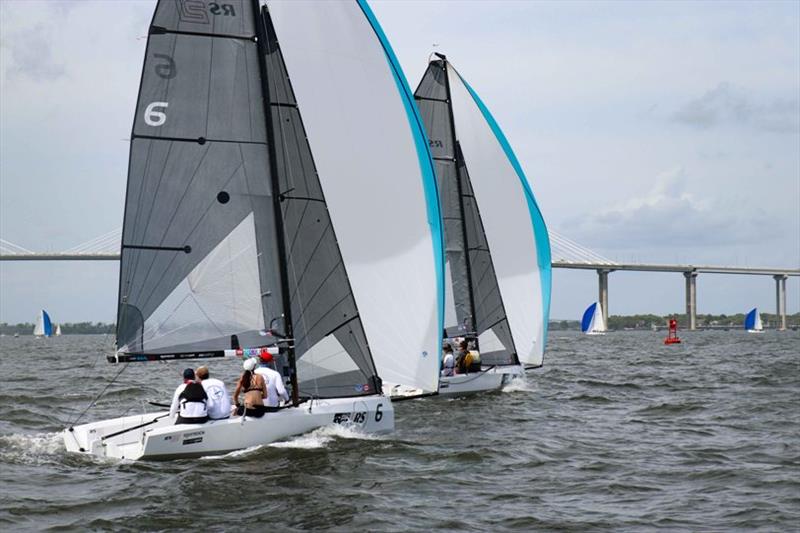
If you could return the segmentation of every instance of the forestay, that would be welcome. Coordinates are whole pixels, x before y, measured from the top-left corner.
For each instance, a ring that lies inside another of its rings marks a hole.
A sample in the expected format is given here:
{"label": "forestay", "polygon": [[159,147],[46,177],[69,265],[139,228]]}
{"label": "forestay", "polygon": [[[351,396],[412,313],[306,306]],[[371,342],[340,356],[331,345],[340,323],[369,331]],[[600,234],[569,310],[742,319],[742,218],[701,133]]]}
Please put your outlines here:
{"label": "forestay", "polygon": [[480,216],[514,344],[521,362],[532,365],[541,365],[546,339],[550,300],[551,278],[550,246],[545,224],[528,182],[509,144],[493,117],[477,95],[448,62],[447,69],[456,135],[470,179],[474,194],[480,204]]}
{"label": "forestay", "polygon": [[[408,87],[376,20],[364,2],[300,2],[268,2],[269,10],[307,138],[335,234],[369,347],[381,378],[389,382],[402,383],[430,391],[437,390],[443,299],[441,237],[435,181],[425,140]],[[335,352],[340,348],[330,342],[324,349]]]}

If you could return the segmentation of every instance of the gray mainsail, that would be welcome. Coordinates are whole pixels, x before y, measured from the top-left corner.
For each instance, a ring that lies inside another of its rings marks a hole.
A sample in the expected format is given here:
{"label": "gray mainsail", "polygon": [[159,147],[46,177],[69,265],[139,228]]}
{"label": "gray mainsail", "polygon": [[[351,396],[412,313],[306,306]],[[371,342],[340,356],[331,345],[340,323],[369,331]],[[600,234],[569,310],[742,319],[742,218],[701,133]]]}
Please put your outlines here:
{"label": "gray mainsail", "polygon": [[[270,186],[267,178],[268,156],[253,12],[246,0],[231,2],[226,14],[212,12],[204,3],[160,0],[150,26],[139,95],[133,127],[122,241],[117,342],[119,351],[149,353],[207,351],[231,348],[230,335],[239,335],[241,342],[255,341],[267,318],[282,315]],[[244,295],[240,278],[247,279]]]}
{"label": "gray mainsail", "polygon": [[428,134],[431,151],[435,161],[440,193],[440,199],[445,228],[445,250],[450,273],[455,316],[445,316],[446,334],[450,336],[461,335],[478,338],[488,331],[492,332],[501,345],[486,346],[489,351],[481,354],[486,363],[499,364],[516,362],[516,354],[483,226],[464,157],[461,151],[453,121],[449,82],[446,69],[446,59],[441,55],[437,60],[431,61],[415,93],[415,98]]}
{"label": "gray mainsail", "polygon": [[[326,397],[376,393],[380,387],[314,166],[311,152],[266,7],[262,13],[258,0],[236,0],[224,2],[160,0],[151,23],[132,137],[122,245],[117,336],[118,351],[129,356],[123,360],[215,356],[232,347],[252,347],[278,343],[288,347],[290,367],[296,359],[302,394]],[[284,342],[264,331],[274,326],[291,339]]]}

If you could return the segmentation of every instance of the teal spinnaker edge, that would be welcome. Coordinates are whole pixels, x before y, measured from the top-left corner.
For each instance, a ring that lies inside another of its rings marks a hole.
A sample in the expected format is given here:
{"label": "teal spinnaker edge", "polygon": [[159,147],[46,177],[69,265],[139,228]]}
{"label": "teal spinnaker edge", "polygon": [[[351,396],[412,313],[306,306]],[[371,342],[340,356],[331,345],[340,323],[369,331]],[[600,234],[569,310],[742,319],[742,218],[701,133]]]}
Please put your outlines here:
{"label": "teal spinnaker edge", "polygon": [[495,135],[503,150],[519,178],[526,196],[535,235],[537,258],[539,264],[540,276],[543,293],[544,330],[542,353],[547,343],[552,281],[551,249],[548,230],[529,183],[515,155],[502,131],[492,115],[472,87],[458,74],[470,94]]}
{"label": "teal spinnaker edge", "polygon": [[[438,315],[438,331],[442,332],[444,328],[444,302],[445,298],[444,281],[444,243],[443,226],[439,204],[438,185],[435,176],[433,162],[422,121],[406,79],[392,48],[373,12],[365,0],[356,0],[371,25],[383,48],[406,111],[409,122],[413,135],[422,175],[427,207],[428,222],[431,229],[436,268]],[[437,348],[437,358],[441,366],[441,341]]]}

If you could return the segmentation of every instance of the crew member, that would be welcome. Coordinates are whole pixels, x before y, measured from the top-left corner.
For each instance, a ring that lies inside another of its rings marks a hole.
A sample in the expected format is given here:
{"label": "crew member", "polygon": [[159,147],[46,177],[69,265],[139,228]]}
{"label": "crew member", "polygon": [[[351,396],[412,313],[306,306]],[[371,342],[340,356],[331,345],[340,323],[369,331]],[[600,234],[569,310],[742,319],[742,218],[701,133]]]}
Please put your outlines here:
{"label": "crew member", "polygon": [[467,372],[481,372],[481,364],[480,355],[477,350],[468,350],[466,355],[464,359],[464,364],[466,368]]}
{"label": "crew member", "polygon": [[179,396],[183,391],[188,383],[195,381],[195,374],[193,368],[188,368],[183,371],[183,382],[175,389],[172,400],[169,414],[170,418],[175,418],[180,408],[179,400]]}
{"label": "crew member", "polygon": [[187,380],[187,376],[194,374],[191,368],[184,372],[184,379],[189,382],[184,384],[183,390],[178,395],[179,410],[175,424],[203,424],[209,420],[207,406],[208,396],[202,385],[198,382],[191,380]]}
{"label": "crew member", "polygon": [[209,369],[205,366],[200,366],[195,373],[198,382],[202,385],[208,396],[208,415],[211,420],[229,418],[231,414],[231,401],[224,384],[221,380],[209,377]]}
{"label": "crew member", "polygon": [[455,357],[457,373],[462,374],[467,373],[466,357],[468,352],[468,344],[466,340],[462,339],[458,344],[458,349],[456,352]]}
{"label": "crew member", "polygon": [[[244,414],[248,416],[259,417],[264,415],[264,399],[268,395],[264,378],[259,374],[255,374],[254,371],[258,364],[257,359],[252,357],[247,359],[243,363],[243,367],[244,371],[238,381],[233,397],[233,402],[236,407],[236,413],[240,415]],[[243,393],[244,397],[243,406],[239,402],[239,397]]]}
{"label": "crew member", "polygon": [[281,398],[284,402],[289,400],[289,396],[284,385],[281,374],[272,368],[273,360],[273,356],[265,348],[260,354],[260,365],[254,372],[262,376],[266,382],[267,394],[264,405],[268,407],[279,407]]}
{"label": "crew member", "polygon": [[443,344],[443,359],[442,363],[441,376],[453,376],[455,368],[455,361],[452,346],[448,343]]}

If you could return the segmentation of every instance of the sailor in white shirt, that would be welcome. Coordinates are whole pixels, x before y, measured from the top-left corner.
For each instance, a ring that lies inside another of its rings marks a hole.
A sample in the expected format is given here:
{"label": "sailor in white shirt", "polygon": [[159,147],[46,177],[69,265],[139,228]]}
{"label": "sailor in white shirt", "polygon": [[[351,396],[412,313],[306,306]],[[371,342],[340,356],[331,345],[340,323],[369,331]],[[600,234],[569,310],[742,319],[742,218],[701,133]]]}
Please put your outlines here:
{"label": "sailor in white shirt", "polygon": [[188,368],[183,371],[183,383],[178,386],[175,391],[171,402],[169,417],[174,418],[178,414],[180,407],[180,401],[179,397],[185,388],[187,384],[193,382],[195,379],[194,369]]}
{"label": "sailor in white shirt", "polygon": [[231,414],[231,398],[226,389],[224,384],[221,380],[209,377],[209,369],[205,366],[200,366],[195,373],[197,379],[202,385],[208,396],[208,415],[211,420],[229,418]]}
{"label": "sailor in white shirt", "polygon": [[453,376],[454,374],[455,361],[454,359],[453,350],[450,344],[446,343],[443,346],[443,356],[442,365],[441,376]]}
{"label": "sailor in white shirt", "polygon": [[262,350],[260,357],[261,366],[254,371],[263,376],[267,386],[267,398],[264,399],[264,405],[270,407],[278,407],[281,398],[285,401],[289,401],[289,396],[284,385],[282,375],[269,366],[273,361],[272,355],[266,350]]}

